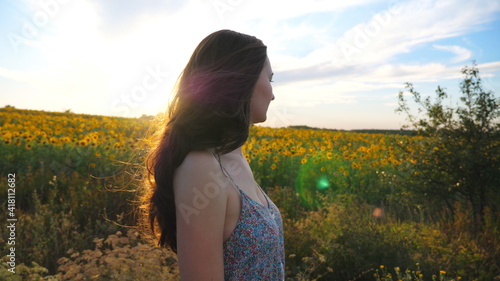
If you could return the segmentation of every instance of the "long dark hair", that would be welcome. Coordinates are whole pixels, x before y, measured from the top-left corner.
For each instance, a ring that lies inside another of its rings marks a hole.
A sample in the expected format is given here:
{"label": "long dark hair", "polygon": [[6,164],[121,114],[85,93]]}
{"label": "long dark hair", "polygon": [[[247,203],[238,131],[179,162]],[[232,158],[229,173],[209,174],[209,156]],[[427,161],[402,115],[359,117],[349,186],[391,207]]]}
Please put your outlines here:
{"label": "long dark hair", "polygon": [[148,189],[142,200],[148,226],[155,237],[155,226],[159,227],[160,233],[157,245],[169,247],[177,253],[176,228],[176,211],[173,188],[173,175],[176,168],[181,164],[190,151],[214,148],[217,154],[224,154],[234,150],[244,144],[248,137],[250,126],[250,102],[253,90],[267,58],[267,47],[255,37],[228,30],[221,30],[211,34],[200,42],[179,78],[175,95],[169,106],[167,121],[157,144],[150,152],[146,165],[148,174],[147,181]]}

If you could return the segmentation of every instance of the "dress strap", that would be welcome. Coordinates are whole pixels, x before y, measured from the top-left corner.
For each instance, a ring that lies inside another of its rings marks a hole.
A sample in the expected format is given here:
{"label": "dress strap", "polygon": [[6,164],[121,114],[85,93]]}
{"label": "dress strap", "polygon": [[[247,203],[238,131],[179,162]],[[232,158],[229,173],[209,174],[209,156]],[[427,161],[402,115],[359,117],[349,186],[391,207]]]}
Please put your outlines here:
{"label": "dress strap", "polygon": [[230,179],[233,184],[241,194],[242,191],[232,178],[231,176],[227,171],[222,164],[220,160],[220,155],[215,154],[213,151],[210,151],[215,158],[218,162],[220,166],[221,169],[226,176]]}

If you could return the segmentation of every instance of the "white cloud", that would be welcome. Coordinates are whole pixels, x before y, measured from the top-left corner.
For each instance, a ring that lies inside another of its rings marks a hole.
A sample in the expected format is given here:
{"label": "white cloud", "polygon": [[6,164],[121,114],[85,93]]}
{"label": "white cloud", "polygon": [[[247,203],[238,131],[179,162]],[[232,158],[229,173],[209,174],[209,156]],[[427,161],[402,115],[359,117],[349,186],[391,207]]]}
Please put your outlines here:
{"label": "white cloud", "polygon": [[472,51],[469,50],[465,48],[458,46],[450,46],[438,45],[434,45],[432,46],[436,49],[441,50],[453,53],[456,56],[450,60],[452,63],[456,63],[461,62],[467,60],[472,57]]}
{"label": "white cloud", "polygon": [[478,67],[481,71],[482,73],[487,72],[489,72],[500,71],[500,61],[494,61],[496,62],[483,63],[478,65]]}
{"label": "white cloud", "polygon": [[[500,11],[500,3],[489,1],[444,1],[427,1],[415,0],[407,2],[401,2],[397,5],[380,11],[378,13],[346,31],[342,37],[327,45],[320,47],[305,57],[293,59],[293,63],[285,64],[286,68],[280,70],[290,73],[299,69],[317,68],[317,77],[328,76],[330,72],[336,75],[340,70],[351,71],[357,75],[368,74],[373,71],[373,67],[394,62],[399,54],[403,54],[419,48],[430,42],[459,35],[478,28],[480,24],[493,20],[496,12]],[[467,53],[465,49],[457,49],[460,54],[456,59],[466,59]],[[302,79],[299,76],[292,80]]]}
{"label": "white cloud", "polygon": [[[276,0],[272,1],[262,0],[241,0],[237,1],[231,0],[212,0],[210,5],[217,17],[222,21],[231,21],[235,19],[239,21],[246,21],[260,19],[276,21],[297,17],[318,12],[337,11],[341,11],[349,7],[365,5],[378,0],[362,0],[342,1],[320,0],[309,1],[297,0]],[[205,1],[200,0],[192,2],[195,6]]]}

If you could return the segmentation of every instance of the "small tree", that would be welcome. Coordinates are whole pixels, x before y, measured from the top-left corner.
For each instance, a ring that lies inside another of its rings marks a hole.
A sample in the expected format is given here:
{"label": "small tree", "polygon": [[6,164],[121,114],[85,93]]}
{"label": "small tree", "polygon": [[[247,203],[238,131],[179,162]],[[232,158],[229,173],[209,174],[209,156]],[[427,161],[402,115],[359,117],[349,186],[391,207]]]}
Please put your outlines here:
{"label": "small tree", "polygon": [[500,112],[500,99],[496,98],[491,91],[485,91],[475,61],[471,67],[465,66],[461,72],[465,76],[460,84],[461,93],[460,104],[456,108],[443,105],[443,101],[449,98],[444,89],[438,86],[436,93],[436,98],[433,102],[430,97],[423,98],[419,93],[415,91],[411,82],[405,85],[418,108],[418,116],[412,114],[408,102],[403,93],[399,91],[397,112],[406,114],[410,125],[422,135],[421,149],[411,152],[412,163],[410,168],[413,172],[408,175],[402,182],[404,188],[432,200],[444,203],[453,217],[454,210],[453,206],[456,201],[467,201],[472,208],[475,231],[485,224],[485,208],[491,208],[494,212],[498,211],[498,203],[500,187],[500,126],[499,122]]}

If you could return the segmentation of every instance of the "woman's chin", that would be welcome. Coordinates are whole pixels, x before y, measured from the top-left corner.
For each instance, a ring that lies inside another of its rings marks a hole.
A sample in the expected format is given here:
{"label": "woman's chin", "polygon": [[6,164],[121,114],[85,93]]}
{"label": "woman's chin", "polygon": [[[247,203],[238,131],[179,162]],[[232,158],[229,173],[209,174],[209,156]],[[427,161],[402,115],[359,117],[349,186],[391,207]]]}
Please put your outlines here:
{"label": "woman's chin", "polygon": [[252,124],[256,124],[265,122],[267,120],[267,116],[265,116],[261,118],[257,118],[254,120],[252,120]]}

